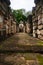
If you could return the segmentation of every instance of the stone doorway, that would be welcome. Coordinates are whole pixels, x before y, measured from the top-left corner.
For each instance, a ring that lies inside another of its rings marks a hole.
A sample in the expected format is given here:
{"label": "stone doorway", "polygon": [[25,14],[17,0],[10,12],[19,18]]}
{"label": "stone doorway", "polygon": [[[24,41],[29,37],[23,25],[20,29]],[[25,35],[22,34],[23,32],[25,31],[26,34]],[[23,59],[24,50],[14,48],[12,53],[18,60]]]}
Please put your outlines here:
{"label": "stone doorway", "polygon": [[38,34],[36,32],[36,38],[38,38]]}
{"label": "stone doorway", "polygon": [[25,32],[25,26],[23,22],[21,21],[20,20],[19,28],[19,32]]}
{"label": "stone doorway", "polygon": [[24,32],[23,29],[19,29],[19,32]]}

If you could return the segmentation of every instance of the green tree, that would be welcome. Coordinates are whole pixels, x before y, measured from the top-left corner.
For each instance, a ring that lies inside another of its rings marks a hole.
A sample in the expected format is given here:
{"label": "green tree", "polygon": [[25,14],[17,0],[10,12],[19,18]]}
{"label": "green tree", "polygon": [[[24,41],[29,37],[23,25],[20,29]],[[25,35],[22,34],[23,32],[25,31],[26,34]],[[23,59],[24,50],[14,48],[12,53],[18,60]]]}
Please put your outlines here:
{"label": "green tree", "polygon": [[15,18],[17,23],[18,23],[22,20],[24,23],[27,19],[27,17],[23,14],[25,13],[25,9],[20,9],[18,10],[14,10],[12,11],[13,15]]}

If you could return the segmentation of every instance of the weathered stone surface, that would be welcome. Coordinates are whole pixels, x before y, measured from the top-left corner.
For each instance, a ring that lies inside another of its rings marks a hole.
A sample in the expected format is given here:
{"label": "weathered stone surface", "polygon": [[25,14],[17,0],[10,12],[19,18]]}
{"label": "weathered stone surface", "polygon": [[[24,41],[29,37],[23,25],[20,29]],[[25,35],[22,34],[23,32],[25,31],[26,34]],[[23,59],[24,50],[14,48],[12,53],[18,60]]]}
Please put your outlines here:
{"label": "weathered stone surface", "polygon": [[[37,5],[35,7],[33,7],[33,11],[32,12],[33,12],[32,21],[33,22],[33,31],[35,30],[35,32],[33,32],[33,36],[39,38],[43,40],[43,37],[42,36],[43,36],[42,34],[43,34],[41,30],[43,30],[43,14],[42,14],[42,11],[43,11],[43,5],[42,5],[42,0],[39,1],[35,0],[35,4]],[[38,32],[37,30],[39,30]],[[42,8],[42,9],[41,9]],[[37,33],[36,33],[37,32]],[[40,33],[40,34],[39,33]],[[34,35],[35,35],[35,36]]]}
{"label": "weathered stone surface", "polygon": [[[1,58],[1,62],[0,61],[1,65],[5,65],[3,64],[8,65],[34,65],[32,64],[37,65],[39,64],[37,58],[37,54],[31,53],[12,53],[14,54],[10,53],[12,54],[0,54],[2,59]],[[4,63],[1,63],[2,61]],[[33,57],[33,55],[34,55],[34,56]]]}

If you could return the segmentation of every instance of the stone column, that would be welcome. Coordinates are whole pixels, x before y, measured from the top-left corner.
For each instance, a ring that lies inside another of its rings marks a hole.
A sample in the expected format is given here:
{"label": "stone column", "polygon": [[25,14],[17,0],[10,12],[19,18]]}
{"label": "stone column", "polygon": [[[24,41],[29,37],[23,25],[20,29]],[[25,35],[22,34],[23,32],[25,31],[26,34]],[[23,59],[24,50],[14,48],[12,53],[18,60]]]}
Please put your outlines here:
{"label": "stone column", "polygon": [[3,29],[2,31],[3,25],[3,15],[0,15],[0,33],[1,31],[0,35],[3,35]]}
{"label": "stone column", "polygon": [[12,33],[15,34],[16,32],[16,22],[14,22],[12,23],[12,27],[11,30],[12,28]]}
{"label": "stone column", "polygon": [[29,23],[26,23],[26,32],[29,33],[30,33],[31,30],[30,25]]}

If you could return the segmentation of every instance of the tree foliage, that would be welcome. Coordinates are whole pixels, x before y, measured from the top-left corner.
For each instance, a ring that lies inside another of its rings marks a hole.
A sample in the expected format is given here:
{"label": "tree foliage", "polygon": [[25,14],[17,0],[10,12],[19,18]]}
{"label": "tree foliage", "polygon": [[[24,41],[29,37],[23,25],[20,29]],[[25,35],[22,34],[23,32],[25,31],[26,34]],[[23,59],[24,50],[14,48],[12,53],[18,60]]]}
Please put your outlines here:
{"label": "tree foliage", "polygon": [[28,18],[24,15],[25,13],[25,9],[20,9],[18,10],[13,10],[13,12],[12,12],[14,17],[15,17],[17,23],[18,23],[22,20],[24,23],[27,19]]}

